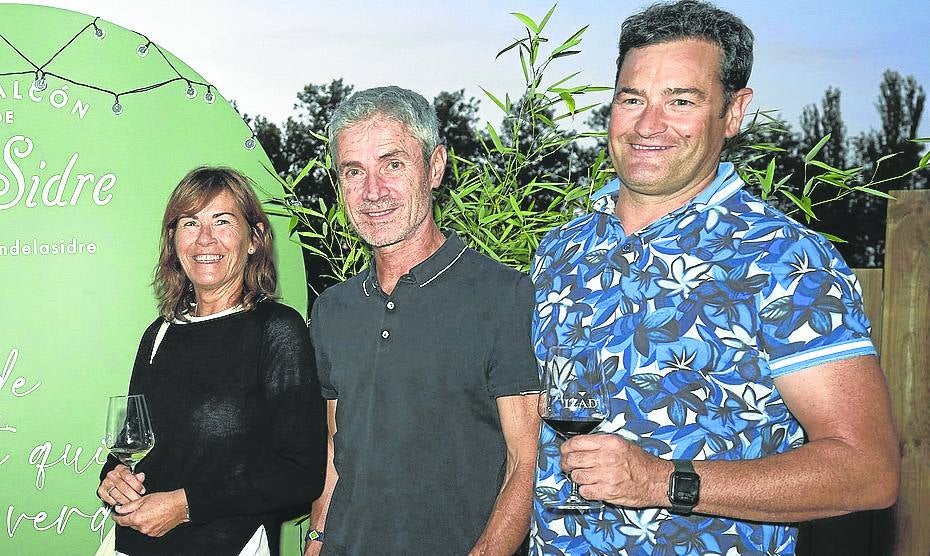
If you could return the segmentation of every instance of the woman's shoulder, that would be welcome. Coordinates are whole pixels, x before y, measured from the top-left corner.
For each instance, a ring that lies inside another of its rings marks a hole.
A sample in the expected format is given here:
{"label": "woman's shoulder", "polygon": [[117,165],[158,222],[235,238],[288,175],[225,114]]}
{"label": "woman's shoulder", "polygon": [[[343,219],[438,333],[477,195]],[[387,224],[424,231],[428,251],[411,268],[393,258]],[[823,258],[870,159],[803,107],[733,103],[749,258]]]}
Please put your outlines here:
{"label": "woman's shoulder", "polygon": [[254,312],[261,322],[269,326],[298,326],[306,328],[306,322],[304,318],[297,310],[290,306],[272,299],[266,298],[258,303],[255,307]]}
{"label": "woman's shoulder", "polygon": [[155,335],[161,327],[165,321],[161,316],[157,316],[150,324],[148,324],[143,333],[142,336],[144,338]]}

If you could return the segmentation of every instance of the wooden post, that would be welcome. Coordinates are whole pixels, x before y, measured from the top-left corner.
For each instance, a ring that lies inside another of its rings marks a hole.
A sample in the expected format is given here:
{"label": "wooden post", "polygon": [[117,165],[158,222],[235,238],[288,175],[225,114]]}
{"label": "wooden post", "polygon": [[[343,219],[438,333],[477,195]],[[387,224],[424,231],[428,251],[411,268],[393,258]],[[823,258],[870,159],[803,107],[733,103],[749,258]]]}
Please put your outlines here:
{"label": "wooden post", "polygon": [[871,339],[877,351],[881,354],[883,307],[883,268],[869,268],[867,269],[853,269],[862,289],[865,312],[871,324]]}
{"label": "wooden post", "polygon": [[927,556],[930,552],[930,190],[892,191],[897,200],[889,202],[888,209],[883,298],[884,312],[882,326],[882,364],[888,381],[895,424],[900,438],[901,464],[901,479],[899,499],[894,509],[895,525],[894,554],[902,556]]}

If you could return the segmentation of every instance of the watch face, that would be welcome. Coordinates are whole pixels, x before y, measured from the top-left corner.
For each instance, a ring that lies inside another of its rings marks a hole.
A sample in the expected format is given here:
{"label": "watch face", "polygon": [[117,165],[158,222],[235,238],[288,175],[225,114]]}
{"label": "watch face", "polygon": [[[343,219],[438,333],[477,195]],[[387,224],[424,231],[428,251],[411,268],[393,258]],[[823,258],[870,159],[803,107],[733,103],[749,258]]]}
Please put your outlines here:
{"label": "watch face", "polygon": [[689,473],[674,473],[673,494],[674,502],[692,506],[697,504],[699,496],[700,486],[700,478],[698,475]]}

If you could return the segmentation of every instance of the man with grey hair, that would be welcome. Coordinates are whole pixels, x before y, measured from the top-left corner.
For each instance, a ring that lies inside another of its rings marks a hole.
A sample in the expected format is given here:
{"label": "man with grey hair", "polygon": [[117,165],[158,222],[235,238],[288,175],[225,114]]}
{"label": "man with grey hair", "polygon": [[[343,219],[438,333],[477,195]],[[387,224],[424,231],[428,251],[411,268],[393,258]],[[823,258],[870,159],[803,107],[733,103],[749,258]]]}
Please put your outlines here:
{"label": "man with grey hair", "polygon": [[[733,164],[719,161],[724,139],[737,133],[753,92],[747,86],[752,64],[752,33],[737,17],[704,2],[685,0],[652,6],[622,23],[615,89],[608,131],[608,147],[618,178],[593,195],[593,211],[550,233],[538,247],[533,269],[537,306],[533,327],[534,346],[541,361],[551,345],[595,348],[610,397],[607,418],[596,433],[576,436],[560,444],[549,426],[542,430],[532,537],[536,555],[794,554],[796,538],[792,522],[892,505],[897,493],[899,462],[886,385],[871,343],[857,279],[830,243],[744,190]],[[561,511],[570,479],[578,485],[580,496],[599,503],[600,509],[577,512]]]}
{"label": "man with grey hair", "polygon": [[529,278],[469,249],[454,232],[442,232],[433,219],[431,192],[441,185],[447,154],[439,142],[436,112],[421,95],[396,87],[382,87],[355,93],[338,107],[330,124],[330,147],[344,206],[354,228],[373,251],[369,266],[360,274],[325,291],[312,307],[311,330],[324,397],[328,399],[330,448],[325,490],[312,507],[306,554],[514,554],[528,532],[539,421],[536,412],[538,377],[529,338],[533,298]]}

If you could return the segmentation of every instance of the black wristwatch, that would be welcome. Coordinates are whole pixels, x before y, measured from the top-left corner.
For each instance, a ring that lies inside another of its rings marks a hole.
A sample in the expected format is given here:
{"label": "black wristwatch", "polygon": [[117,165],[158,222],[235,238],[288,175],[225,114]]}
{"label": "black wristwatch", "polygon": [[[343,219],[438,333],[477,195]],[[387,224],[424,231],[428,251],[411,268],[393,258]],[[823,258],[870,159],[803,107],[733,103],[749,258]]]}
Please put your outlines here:
{"label": "black wristwatch", "polygon": [[305,544],[314,541],[322,542],[324,535],[323,531],[315,529],[309,529],[306,534],[304,540]]}
{"label": "black wristwatch", "polygon": [[672,506],[670,512],[679,515],[689,515],[698,503],[700,495],[700,477],[695,471],[691,461],[685,460],[673,460],[674,470],[670,478],[668,492],[668,498]]}

